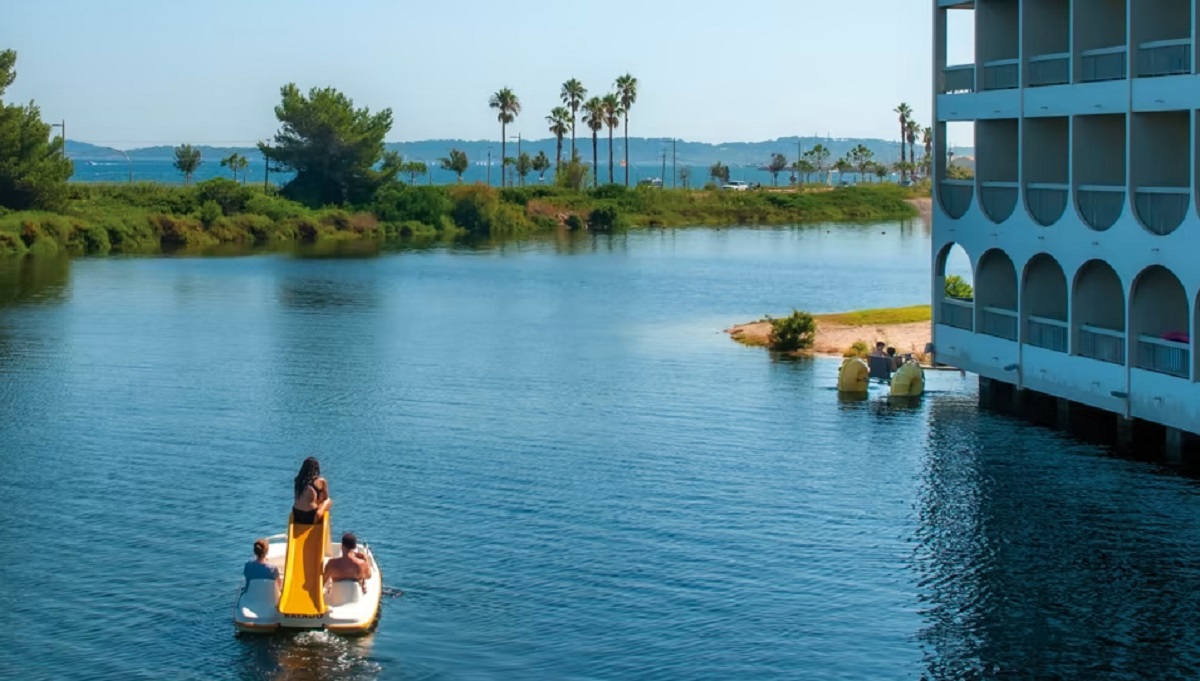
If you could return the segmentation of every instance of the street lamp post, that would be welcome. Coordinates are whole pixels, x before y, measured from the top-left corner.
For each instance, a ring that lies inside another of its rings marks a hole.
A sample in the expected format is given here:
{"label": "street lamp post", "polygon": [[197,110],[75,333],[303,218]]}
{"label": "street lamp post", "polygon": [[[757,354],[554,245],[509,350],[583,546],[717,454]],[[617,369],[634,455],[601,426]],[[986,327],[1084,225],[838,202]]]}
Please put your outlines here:
{"label": "street lamp post", "polygon": [[487,174],[487,181],[488,187],[492,185],[491,177],[492,159],[492,147],[490,146],[488,147]]}
{"label": "street lamp post", "polygon": [[[521,145],[522,137],[520,132],[515,137],[517,141],[517,155],[514,159],[514,165],[513,170],[515,174],[516,171],[516,162],[519,161],[521,154]],[[510,136],[509,139],[514,139],[515,136]],[[522,183],[524,178],[521,178]],[[502,161],[502,168],[503,166],[503,159]]]}
{"label": "street lamp post", "polygon": [[61,129],[61,136],[63,145],[62,148],[62,156],[65,160],[66,156],[66,142],[67,140],[65,130],[65,118],[61,123],[51,124],[51,129],[56,127]]}

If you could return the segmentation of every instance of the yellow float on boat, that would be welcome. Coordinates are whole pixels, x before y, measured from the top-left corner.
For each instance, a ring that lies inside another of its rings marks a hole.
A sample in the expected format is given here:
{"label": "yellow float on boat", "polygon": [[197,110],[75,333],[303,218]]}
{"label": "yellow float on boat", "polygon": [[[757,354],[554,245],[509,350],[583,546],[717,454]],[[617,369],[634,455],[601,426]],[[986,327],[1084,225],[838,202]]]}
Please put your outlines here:
{"label": "yellow float on boat", "polygon": [[858,357],[849,357],[844,361],[839,370],[838,381],[838,391],[845,393],[859,393],[864,394],[868,392],[868,386],[869,368],[865,361]]}
{"label": "yellow float on boat", "polygon": [[914,361],[907,361],[891,376],[891,395],[913,397],[922,395],[924,387],[924,372],[918,363]]}

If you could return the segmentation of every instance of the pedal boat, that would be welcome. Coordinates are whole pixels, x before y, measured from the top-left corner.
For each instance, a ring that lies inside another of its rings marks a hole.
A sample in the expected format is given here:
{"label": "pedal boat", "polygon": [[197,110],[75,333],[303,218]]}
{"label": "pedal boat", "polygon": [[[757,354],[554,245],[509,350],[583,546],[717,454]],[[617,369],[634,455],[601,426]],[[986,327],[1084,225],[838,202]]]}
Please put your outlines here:
{"label": "pedal boat", "polygon": [[341,544],[332,544],[329,540],[328,517],[316,525],[295,525],[289,521],[289,532],[268,537],[269,546],[267,562],[279,569],[282,579],[282,588],[270,579],[250,580],[238,594],[234,610],[234,625],[239,632],[270,633],[282,630],[323,630],[335,633],[358,634],[370,632],[378,621],[383,588],[382,577],[371,548],[364,542],[359,542],[357,550],[363,553],[371,569],[371,577],[365,581],[365,591],[357,581],[341,580],[332,582],[327,590],[324,585],[323,567],[326,560],[341,555]]}

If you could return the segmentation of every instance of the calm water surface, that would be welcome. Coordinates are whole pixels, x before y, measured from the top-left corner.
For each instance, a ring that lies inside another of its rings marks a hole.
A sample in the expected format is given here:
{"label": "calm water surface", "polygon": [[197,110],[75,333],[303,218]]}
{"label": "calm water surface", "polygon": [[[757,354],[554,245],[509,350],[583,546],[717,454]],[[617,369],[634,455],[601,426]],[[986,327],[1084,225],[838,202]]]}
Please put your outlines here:
{"label": "calm water surface", "polygon": [[[720,329],[765,313],[909,304],[927,299],[929,242],[919,225],[862,228],[662,231],[476,249],[430,249],[356,257],[125,258],[0,262],[0,541],[8,548],[0,572],[0,677],[152,679],[759,679],[1195,678],[1199,674],[1200,496],[1191,480],[975,408],[974,381],[953,373],[930,375],[930,393],[916,406],[840,401],[833,389],[837,360],[782,361],[729,342]],[[232,601],[254,537],[283,531],[295,469],[306,454],[319,455],[332,485],[334,528],[356,530],[377,552],[387,584],[405,595],[386,601],[379,630],[360,640],[313,634],[237,638],[230,625]]]}

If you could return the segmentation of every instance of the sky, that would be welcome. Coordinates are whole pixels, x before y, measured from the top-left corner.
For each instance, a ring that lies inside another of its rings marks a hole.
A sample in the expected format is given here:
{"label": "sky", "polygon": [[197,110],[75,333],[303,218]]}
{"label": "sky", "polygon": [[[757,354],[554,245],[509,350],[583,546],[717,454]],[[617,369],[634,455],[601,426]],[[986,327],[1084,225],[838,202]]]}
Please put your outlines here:
{"label": "sky", "polygon": [[562,82],[578,77],[593,95],[609,92],[616,77],[628,72],[639,78],[639,96],[630,114],[630,135],[706,142],[757,141],[797,135],[898,138],[895,105],[908,101],[920,123],[928,126],[931,108],[931,4],[928,0],[689,0],[609,0],[603,4],[561,0],[463,0],[416,2],[385,0],[0,0],[0,47],[18,50],[17,80],[4,96],[9,101],[36,100],[46,120],[66,120],[69,138],[122,149],[167,144],[249,145],[271,136],[278,126],[273,113],[281,86],[292,81],[302,88],[333,86],[373,111],[390,106],[395,122],[387,141],[434,139],[489,139],[499,137],[499,123],[487,104],[490,93],[507,86],[518,94],[524,110],[508,132],[531,138],[549,137],[545,117],[558,101]]}

